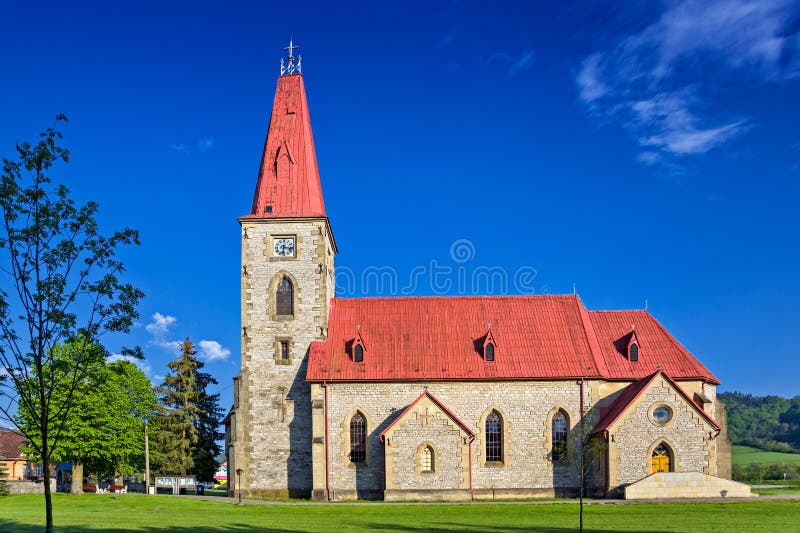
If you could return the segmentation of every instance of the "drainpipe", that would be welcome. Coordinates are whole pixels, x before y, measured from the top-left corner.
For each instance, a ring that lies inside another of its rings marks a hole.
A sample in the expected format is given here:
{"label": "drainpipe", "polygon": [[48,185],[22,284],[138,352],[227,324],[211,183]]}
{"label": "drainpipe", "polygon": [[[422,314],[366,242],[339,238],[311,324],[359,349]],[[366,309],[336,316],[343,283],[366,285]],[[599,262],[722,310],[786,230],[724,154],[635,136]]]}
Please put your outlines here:
{"label": "drainpipe", "polygon": [[[586,429],[584,417],[584,411],[585,407],[584,402],[584,378],[581,376],[580,385],[580,418],[581,446],[580,469],[580,499],[582,505],[582,502],[585,490],[585,451],[584,447],[588,439],[585,433]],[[582,516],[581,518],[581,527],[582,525]]]}
{"label": "drainpipe", "polygon": [[605,477],[604,494],[604,499],[608,494],[608,490],[610,482],[610,454],[609,450],[610,446],[610,436],[608,430],[603,430],[603,437],[606,442],[605,458],[606,460],[605,469],[604,467],[605,472],[604,479]]}
{"label": "drainpipe", "polygon": [[325,409],[325,466],[326,470],[325,474],[326,494],[327,499],[330,500],[331,495],[330,484],[329,446],[328,441],[329,434],[328,421],[328,389],[327,382],[323,381]]}
{"label": "drainpipe", "polygon": [[474,495],[472,468],[473,459],[472,454],[472,444],[474,440],[474,435],[470,437],[468,444],[469,448],[469,484],[471,499],[473,502],[475,498]]}

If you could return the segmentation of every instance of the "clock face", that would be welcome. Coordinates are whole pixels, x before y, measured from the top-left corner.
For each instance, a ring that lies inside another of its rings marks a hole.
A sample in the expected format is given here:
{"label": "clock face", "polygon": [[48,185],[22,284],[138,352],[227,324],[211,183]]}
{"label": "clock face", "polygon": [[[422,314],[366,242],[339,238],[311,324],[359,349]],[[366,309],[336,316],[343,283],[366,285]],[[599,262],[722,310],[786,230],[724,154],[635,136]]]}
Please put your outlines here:
{"label": "clock face", "polygon": [[294,256],[295,250],[295,245],[293,237],[282,237],[274,239],[274,252],[275,256],[284,257],[289,257]]}

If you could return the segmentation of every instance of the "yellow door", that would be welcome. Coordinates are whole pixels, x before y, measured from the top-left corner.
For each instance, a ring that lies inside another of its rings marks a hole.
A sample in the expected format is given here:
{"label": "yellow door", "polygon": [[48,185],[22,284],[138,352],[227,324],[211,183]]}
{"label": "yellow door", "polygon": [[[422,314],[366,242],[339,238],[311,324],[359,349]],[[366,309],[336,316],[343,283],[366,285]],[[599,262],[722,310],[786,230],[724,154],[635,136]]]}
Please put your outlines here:
{"label": "yellow door", "polygon": [[652,473],[663,472],[670,472],[670,459],[669,452],[664,445],[659,445],[653,452],[651,460],[652,460]]}

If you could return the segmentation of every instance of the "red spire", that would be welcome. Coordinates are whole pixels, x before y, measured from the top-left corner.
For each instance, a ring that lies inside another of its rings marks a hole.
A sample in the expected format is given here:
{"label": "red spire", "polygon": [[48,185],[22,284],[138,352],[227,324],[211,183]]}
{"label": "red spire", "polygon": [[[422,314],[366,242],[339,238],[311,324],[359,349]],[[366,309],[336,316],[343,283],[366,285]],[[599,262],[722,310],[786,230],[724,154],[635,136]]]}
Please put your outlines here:
{"label": "red spire", "polygon": [[267,218],[304,217],[326,217],[315,152],[310,119],[302,75],[298,73],[279,77],[269,126],[251,211],[248,217]]}

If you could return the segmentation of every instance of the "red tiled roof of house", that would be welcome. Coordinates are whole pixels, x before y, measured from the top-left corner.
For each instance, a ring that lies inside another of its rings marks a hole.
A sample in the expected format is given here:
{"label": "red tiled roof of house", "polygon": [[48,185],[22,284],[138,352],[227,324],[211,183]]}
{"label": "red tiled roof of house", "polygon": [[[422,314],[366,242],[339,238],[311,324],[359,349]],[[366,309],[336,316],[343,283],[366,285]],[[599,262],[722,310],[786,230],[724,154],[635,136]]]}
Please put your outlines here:
{"label": "red tiled roof of house", "polygon": [[309,112],[302,75],[295,74],[278,77],[272,112],[251,211],[245,218],[286,218],[326,217],[315,151]]}
{"label": "red tiled roof of house", "polygon": [[14,431],[6,429],[0,429],[0,456],[7,460],[24,458],[21,449],[26,440],[24,436]]}
{"label": "red tiled roof of house", "polygon": [[[653,373],[659,364],[677,379],[702,379],[718,384],[715,377],[678,343],[645,311],[587,312],[577,296],[561,296],[410,297],[396,298],[335,298],[331,300],[327,340],[311,344],[307,376],[308,381],[384,381],[485,380],[591,378],[635,380]],[[631,317],[635,317],[637,335],[641,343],[639,363],[628,362],[626,354],[617,352],[614,342],[630,332]],[[490,328],[496,342],[495,361],[483,360],[483,341]],[[352,344],[360,333],[365,341],[363,363],[353,362]]]}
{"label": "red tiled roof of house", "polygon": [[471,437],[475,436],[474,432],[437,398],[427,390],[426,390],[410,404],[399,414],[395,420],[380,433],[379,437],[383,442],[385,434],[389,432],[419,401],[426,397],[427,397],[435,404],[457,424]]}
{"label": "red tiled roof of house", "polygon": [[716,429],[720,429],[719,424],[709,415],[672,379],[664,371],[658,370],[658,371],[635,382],[630,385],[614,400],[593,430],[592,434],[600,433],[609,429],[622,415],[628,408],[649,386],[658,376],[663,376],[676,390],[702,417],[708,421],[710,425]]}

